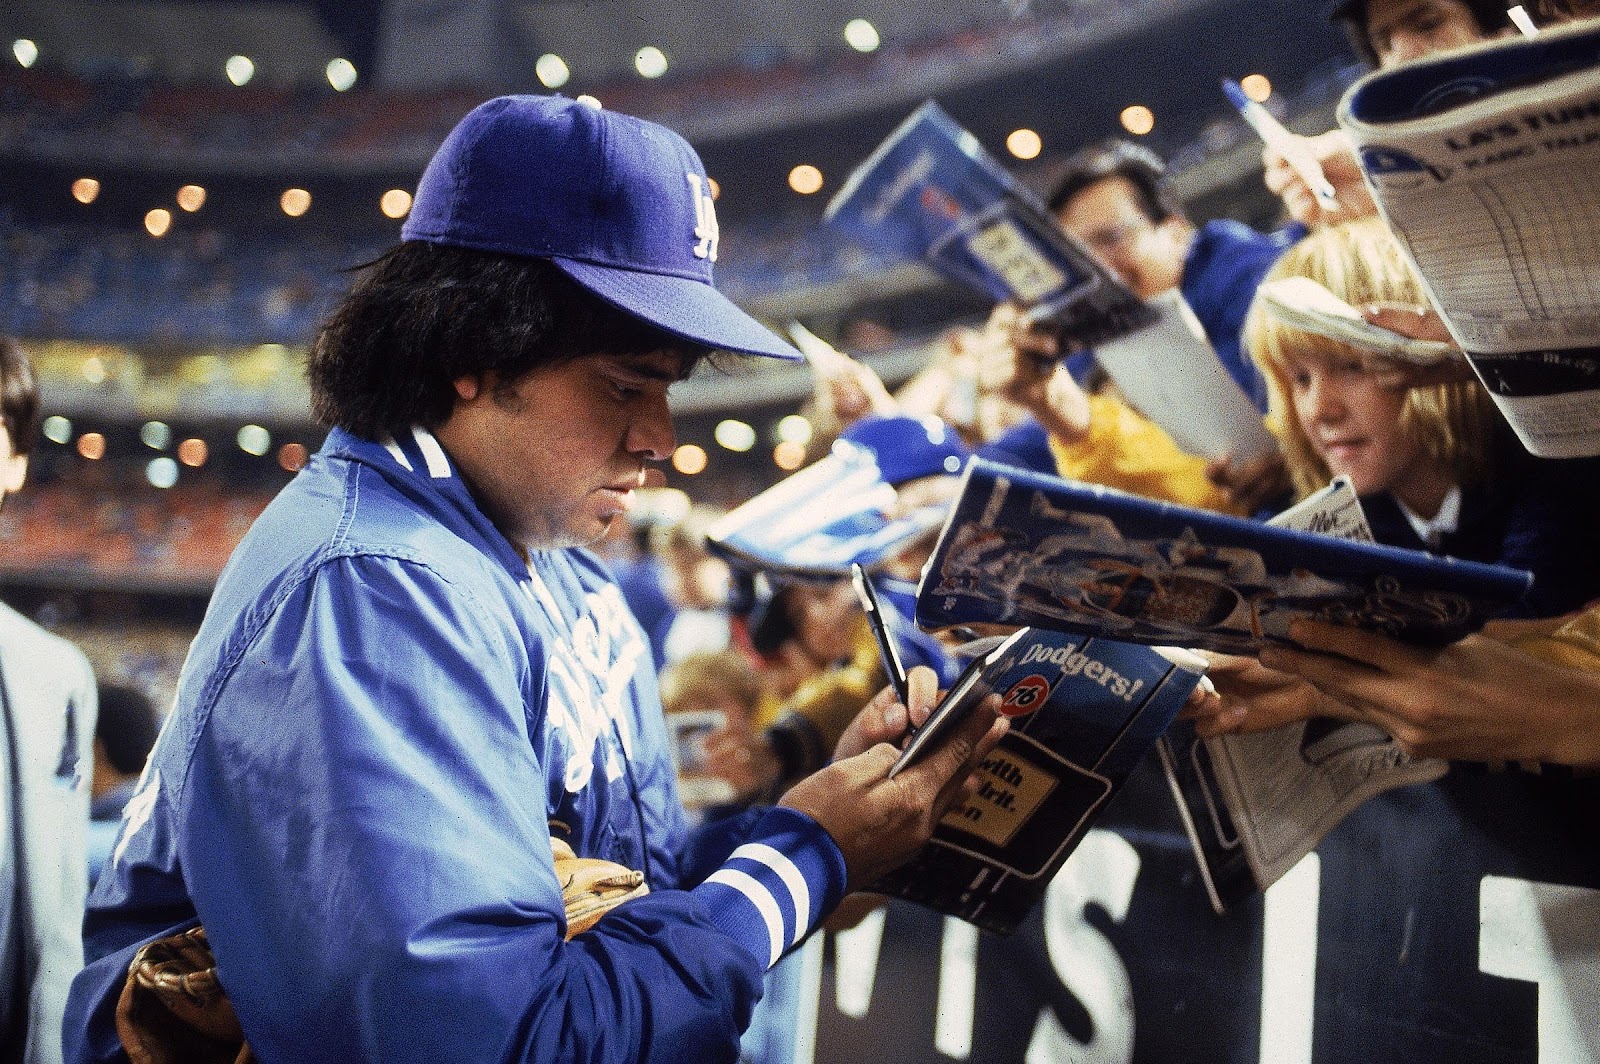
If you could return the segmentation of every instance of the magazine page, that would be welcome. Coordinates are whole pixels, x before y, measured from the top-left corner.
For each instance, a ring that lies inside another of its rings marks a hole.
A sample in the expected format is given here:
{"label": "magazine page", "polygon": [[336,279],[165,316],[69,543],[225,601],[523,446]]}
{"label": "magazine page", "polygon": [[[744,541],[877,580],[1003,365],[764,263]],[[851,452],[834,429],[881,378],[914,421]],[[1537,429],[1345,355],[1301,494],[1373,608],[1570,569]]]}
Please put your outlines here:
{"label": "magazine page", "polygon": [[1160,426],[1183,451],[1210,459],[1230,456],[1242,460],[1274,451],[1277,446],[1248,397],[1221,364],[1201,324],[1176,288],[1148,301],[1159,317],[1154,324],[1096,346],[1095,357],[1136,410]]}
{"label": "magazine page", "polygon": [[974,459],[919,586],[916,621],[928,629],[975,622],[1037,625],[1119,640],[1253,654],[1269,641],[1287,642],[1290,622],[1302,618],[1365,628],[1413,643],[1439,645],[1459,639],[1519,600],[1533,580],[1528,572],[1274,527]]}
{"label": "magazine page", "polygon": [[1037,321],[1082,344],[1096,344],[1151,322],[1155,314],[1099,264],[1092,254],[1062,231],[1041,202],[983,149],[976,137],[953,121],[936,103],[929,101],[902,123],[850,177],[826,209],[823,220],[869,246],[906,259],[923,260],[944,277],[999,302],[1012,300],[1026,307]]}
{"label": "magazine page", "polygon": [[1325,535],[1348,541],[1371,543],[1375,542],[1367,519],[1351,479],[1341,474],[1324,487],[1270,519],[1267,523],[1272,526]]}
{"label": "magazine page", "polygon": [[1002,657],[984,667],[982,688],[1002,694],[1002,710],[1012,727],[978,769],[983,781],[971,801],[939,822],[931,842],[910,862],[870,888],[950,913],[999,934],[1010,934],[1037,904],[1051,880],[1107,802],[1174,719],[1201,677],[1201,665],[1172,659],[1153,648],[1030,628],[1022,631]]}
{"label": "magazine page", "polygon": [[[1200,738],[1190,721],[1176,721],[1157,748],[1214,909],[1219,913],[1280,879],[1350,812],[1367,799],[1388,789],[1438,779],[1447,769],[1445,761],[1409,757],[1382,731],[1364,723],[1322,719],[1298,722],[1259,733]],[[1371,543],[1371,532],[1349,478],[1341,477],[1271,520],[1273,525]]]}
{"label": "magazine page", "polygon": [[1339,121],[1356,142],[1366,175],[1383,216],[1407,248],[1457,342],[1529,451],[1544,458],[1600,455],[1600,23],[1587,23],[1508,40],[1370,75],[1353,85],[1340,104]]}

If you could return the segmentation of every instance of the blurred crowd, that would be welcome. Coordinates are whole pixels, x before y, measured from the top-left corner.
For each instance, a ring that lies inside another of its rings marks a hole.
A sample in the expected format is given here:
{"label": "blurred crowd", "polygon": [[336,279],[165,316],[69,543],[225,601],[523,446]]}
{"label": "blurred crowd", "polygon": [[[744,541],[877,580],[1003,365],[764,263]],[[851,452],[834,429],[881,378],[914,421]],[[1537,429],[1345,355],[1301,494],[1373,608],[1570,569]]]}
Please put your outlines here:
{"label": "blurred crowd", "polygon": [[[267,227],[178,226],[159,240],[125,227],[32,222],[0,210],[0,328],[13,334],[102,341],[176,344],[306,342],[322,314],[348,283],[342,271],[374,258],[388,237],[341,235],[371,228],[316,225],[289,233]],[[250,152],[368,160],[378,151],[422,159],[473,101],[466,96],[340,95],[261,89],[231,92],[118,78],[81,80],[60,74],[29,72],[26,78],[0,70],[0,151],[26,158],[42,145],[53,151],[77,142],[140,161],[181,150],[233,159]],[[734,299],[751,300],[844,284],[885,271],[892,262],[801,212],[760,214],[725,228],[718,283]],[[1309,72],[1297,92],[1275,91],[1268,105],[1285,117],[1325,112],[1361,68],[1337,63]],[[1236,114],[1221,107],[1198,136],[1174,149],[1166,165],[1176,176],[1246,142],[1253,135]],[[745,101],[753,87],[782,99],[801,75],[777,69],[722,75],[727,96]],[[957,55],[981,52],[988,39],[980,35],[951,44]],[[685,108],[705,106],[696,81],[681,88]],[[1034,175],[1056,171],[1063,159],[1049,155],[1028,165]],[[627,111],[628,88],[620,87],[611,106]]]}

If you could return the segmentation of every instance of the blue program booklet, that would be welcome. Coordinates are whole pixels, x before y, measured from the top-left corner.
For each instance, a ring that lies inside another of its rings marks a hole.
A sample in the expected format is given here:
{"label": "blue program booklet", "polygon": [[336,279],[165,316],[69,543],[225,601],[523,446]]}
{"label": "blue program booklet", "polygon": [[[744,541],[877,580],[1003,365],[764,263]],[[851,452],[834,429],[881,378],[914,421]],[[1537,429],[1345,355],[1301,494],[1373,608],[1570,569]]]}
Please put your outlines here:
{"label": "blue program booklet", "polygon": [[924,905],[1007,935],[1026,917],[1097,815],[1172,722],[1201,677],[1203,664],[1193,655],[1027,627],[976,659],[975,673],[956,682],[969,706],[996,692],[1012,728],[980,767],[981,786],[964,807],[948,814],[937,827],[930,843],[911,861],[870,888]]}
{"label": "blue program booklet", "polygon": [[1533,583],[1531,573],[1271,526],[973,459],[919,587],[915,620],[926,629],[978,622],[1042,626],[1104,638],[1251,654],[1269,642],[1289,643],[1288,626],[1299,617],[1358,627],[1412,643],[1440,645],[1459,639],[1520,600]]}
{"label": "blue program booklet", "polygon": [[824,221],[869,246],[907,260],[922,260],[943,276],[996,301],[1018,301],[1040,323],[1083,344],[1100,343],[1153,323],[1158,315],[1097,263],[1091,252],[1062,231],[1042,202],[982,148],[977,139],[931,100],[911,115],[853,173],[826,209]]}

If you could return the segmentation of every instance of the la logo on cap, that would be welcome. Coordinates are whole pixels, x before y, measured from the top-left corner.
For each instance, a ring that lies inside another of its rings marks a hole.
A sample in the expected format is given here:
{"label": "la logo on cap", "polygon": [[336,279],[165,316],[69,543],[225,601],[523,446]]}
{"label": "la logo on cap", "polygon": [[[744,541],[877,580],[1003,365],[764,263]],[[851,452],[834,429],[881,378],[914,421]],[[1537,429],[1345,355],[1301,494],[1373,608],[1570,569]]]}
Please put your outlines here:
{"label": "la logo on cap", "polygon": [[693,253],[698,258],[706,259],[714,263],[717,259],[717,248],[719,237],[719,228],[714,209],[713,197],[700,175],[693,172],[685,172],[694,197],[696,222],[693,232],[698,241]]}

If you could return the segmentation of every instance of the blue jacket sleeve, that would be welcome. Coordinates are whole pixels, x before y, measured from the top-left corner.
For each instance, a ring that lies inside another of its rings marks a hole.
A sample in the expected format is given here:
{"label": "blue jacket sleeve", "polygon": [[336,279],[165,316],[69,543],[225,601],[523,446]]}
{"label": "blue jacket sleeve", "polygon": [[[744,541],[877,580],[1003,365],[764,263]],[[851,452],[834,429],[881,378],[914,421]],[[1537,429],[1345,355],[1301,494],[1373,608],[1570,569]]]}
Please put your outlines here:
{"label": "blue jacket sleeve", "polygon": [[594,930],[566,943],[562,901],[550,859],[544,769],[536,755],[539,721],[528,709],[529,658],[503,603],[485,602],[420,565],[383,557],[332,561],[275,609],[201,708],[180,802],[179,853],[191,896],[210,937],[222,977],[254,1049],[262,1061],[733,1061],[765,968],[840,896],[844,870],[837,849],[815,822],[793,811],[776,810],[755,825],[745,843],[695,891],[660,891],[614,910]]}

